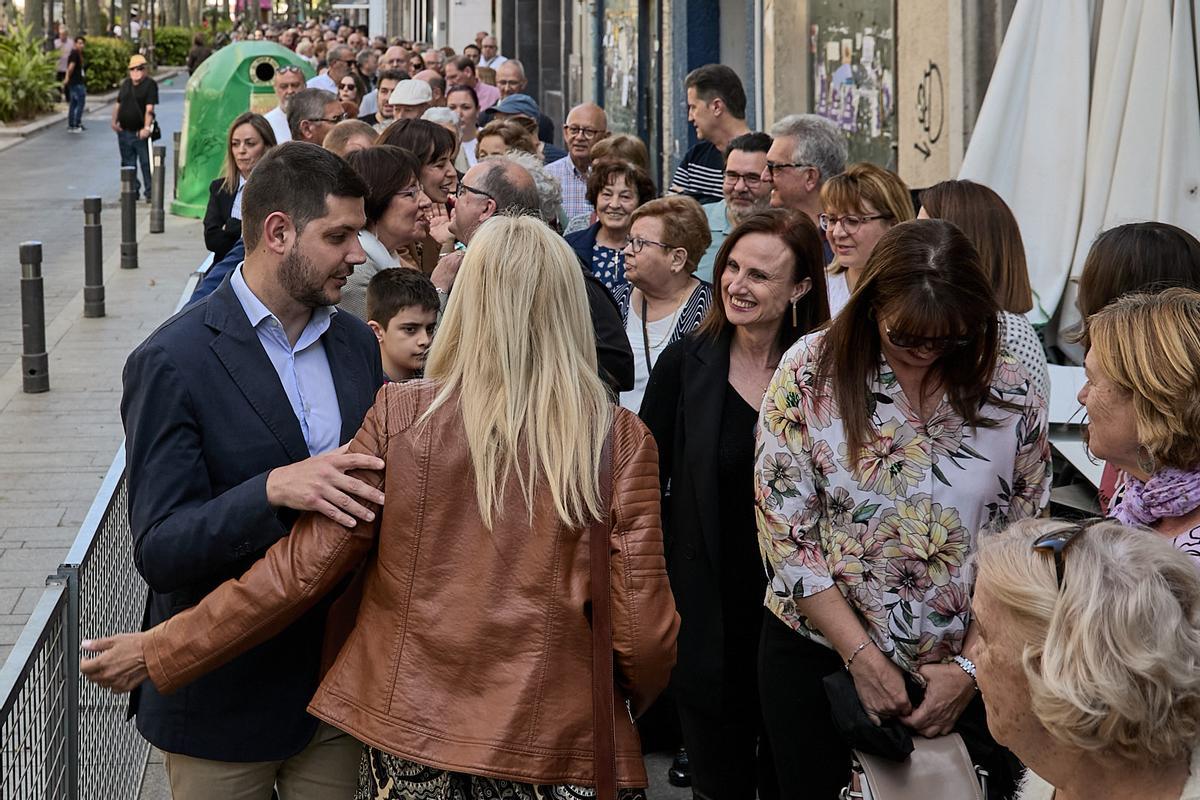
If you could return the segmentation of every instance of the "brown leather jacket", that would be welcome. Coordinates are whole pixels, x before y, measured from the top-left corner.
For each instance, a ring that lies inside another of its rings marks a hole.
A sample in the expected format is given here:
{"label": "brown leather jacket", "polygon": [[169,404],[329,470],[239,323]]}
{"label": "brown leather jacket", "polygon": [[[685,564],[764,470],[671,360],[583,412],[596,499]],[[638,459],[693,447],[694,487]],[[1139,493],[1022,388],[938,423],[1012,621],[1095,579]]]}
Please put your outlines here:
{"label": "brown leather jacket", "polygon": [[[361,565],[362,593],[355,623],[310,705],[310,713],[386,752],[433,767],[540,784],[593,784],[588,545],[587,533],[562,527],[544,490],[536,494],[532,520],[516,479],[510,479],[490,533],[480,520],[461,415],[453,402],[442,406],[427,422],[414,424],[435,395],[432,382],[384,386],[350,447],[385,459],[385,474],[363,473],[358,476],[384,486],[386,501],[375,522],[347,529],[318,514],[307,514],[240,579],[223,584],[198,605],[151,630],[144,648],[151,679],[162,692],[172,691],[277,633]],[[656,443],[637,417],[618,407],[614,421],[611,562],[613,644],[616,663],[618,784],[623,787],[647,785],[638,737],[624,700],[636,716],[665,688],[675,658],[679,621],[666,575],[661,530]]]}

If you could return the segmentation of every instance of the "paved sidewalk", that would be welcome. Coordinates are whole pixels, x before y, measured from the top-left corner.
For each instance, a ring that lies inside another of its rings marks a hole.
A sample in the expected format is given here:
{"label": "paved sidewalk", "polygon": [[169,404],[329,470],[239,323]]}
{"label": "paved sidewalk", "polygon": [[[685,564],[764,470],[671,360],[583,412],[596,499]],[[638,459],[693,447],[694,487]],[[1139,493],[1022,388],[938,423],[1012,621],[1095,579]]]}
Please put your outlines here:
{"label": "paved sidewalk", "polygon": [[[119,269],[119,213],[105,214],[105,276],[107,317],[87,320],[82,315],[82,263],[79,269],[79,289],[47,323],[50,391],[42,394],[23,394],[19,358],[0,378],[0,542],[0,660],[7,655],[43,589],[46,576],[55,571],[73,541],[106,472],[123,439],[119,410],[122,368],[127,354],[172,312],[187,278],[205,255],[200,221],[167,216],[166,234],[148,234],[149,206],[139,205],[139,270]],[[19,319],[6,322],[19,327]]]}

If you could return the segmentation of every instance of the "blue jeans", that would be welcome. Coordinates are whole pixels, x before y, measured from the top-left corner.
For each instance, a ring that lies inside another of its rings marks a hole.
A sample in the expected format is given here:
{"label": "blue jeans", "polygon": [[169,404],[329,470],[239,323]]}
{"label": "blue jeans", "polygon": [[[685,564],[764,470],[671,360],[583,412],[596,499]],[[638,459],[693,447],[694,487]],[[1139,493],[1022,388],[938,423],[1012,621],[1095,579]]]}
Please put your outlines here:
{"label": "blue jeans", "polygon": [[[141,170],[145,185],[144,196],[148,199],[150,195],[151,180],[149,150],[149,140],[139,138],[137,133],[122,130],[117,133],[122,167],[130,166],[137,167],[140,161]],[[135,193],[142,194],[137,176],[135,171],[134,182]]]}
{"label": "blue jeans", "polygon": [[68,118],[68,125],[72,128],[76,128],[82,126],[82,117],[84,110],[86,95],[86,86],[82,83],[69,85],[67,88],[67,97],[69,105]]}

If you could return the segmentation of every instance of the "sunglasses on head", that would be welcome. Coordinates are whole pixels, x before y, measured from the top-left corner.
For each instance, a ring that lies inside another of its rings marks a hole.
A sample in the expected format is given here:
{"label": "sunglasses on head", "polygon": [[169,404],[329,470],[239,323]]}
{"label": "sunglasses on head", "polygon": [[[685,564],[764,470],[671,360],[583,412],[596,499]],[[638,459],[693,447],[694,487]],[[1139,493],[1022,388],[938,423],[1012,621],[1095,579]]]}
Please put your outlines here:
{"label": "sunglasses on head", "polygon": [[1061,591],[1064,574],[1064,554],[1072,542],[1089,528],[1105,520],[1101,518],[1092,518],[1075,525],[1060,528],[1041,535],[1031,544],[1031,549],[1037,552],[1047,552],[1052,554],[1054,559],[1056,572],[1057,586]]}

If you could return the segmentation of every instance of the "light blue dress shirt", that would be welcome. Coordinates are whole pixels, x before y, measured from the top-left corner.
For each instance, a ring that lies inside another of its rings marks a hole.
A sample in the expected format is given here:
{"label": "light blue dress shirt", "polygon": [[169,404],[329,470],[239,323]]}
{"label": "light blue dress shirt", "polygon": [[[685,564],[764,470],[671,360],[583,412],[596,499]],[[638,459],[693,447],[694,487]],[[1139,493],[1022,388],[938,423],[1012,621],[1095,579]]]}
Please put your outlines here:
{"label": "light blue dress shirt", "polygon": [[247,285],[242,272],[243,265],[239,264],[231,277],[231,286],[257,335],[279,378],[302,430],[310,455],[316,455],[333,450],[340,445],[341,415],[336,392],[327,356],[321,338],[330,326],[332,316],[337,310],[332,307],[320,307],[313,310],[312,315],[293,348],[281,323]]}
{"label": "light blue dress shirt", "polygon": [[702,207],[708,220],[711,237],[711,244],[699,261],[695,276],[705,282],[712,283],[716,255],[726,237],[733,227],[727,216],[727,205],[725,199],[715,203],[707,204]]}

